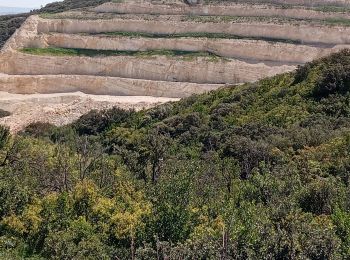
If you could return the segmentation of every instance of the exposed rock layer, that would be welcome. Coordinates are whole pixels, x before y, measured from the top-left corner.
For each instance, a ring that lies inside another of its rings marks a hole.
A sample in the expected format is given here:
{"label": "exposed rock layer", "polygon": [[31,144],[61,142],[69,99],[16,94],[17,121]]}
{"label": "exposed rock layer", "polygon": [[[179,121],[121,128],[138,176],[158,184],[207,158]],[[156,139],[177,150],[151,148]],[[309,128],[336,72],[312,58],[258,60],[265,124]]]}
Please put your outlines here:
{"label": "exposed rock layer", "polygon": [[7,56],[3,55],[4,60],[0,63],[0,71],[8,74],[33,75],[49,75],[53,74],[57,75],[61,74],[72,75],[88,75],[118,77],[164,81],[173,81],[199,83],[209,84],[226,83],[236,84],[251,81],[255,81],[264,77],[273,75],[294,69],[296,67],[287,65],[279,66],[268,66],[261,63],[257,64],[251,64],[235,60],[212,60],[212,58],[190,58],[190,60],[180,59],[174,57],[160,56],[143,58],[143,57],[118,56],[112,57],[75,57],[67,56],[63,57],[43,56],[29,55],[15,52]]}
{"label": "exposed rock layer", "polygon": [[87,94],[119,96],[152,96],[178,98],[186,97],[192,94],[198,94],[216,89],[223,85],[211,84],[200,84],[175,82],[157,81],[130,79],[123,78],[80,75],[0,75],[0,86],[2,86],[2,90],[11,93],[27,94],[44,93],[67,93],[80,91]]}
{"label": "exposed rock layer", "polygon": [[99,49],[106,50],[141,51],[166,49],[184,51],[191,51],[210,52],[223,57],[234,58],[251,61],[271,61],[281,63],[294,63],[301,64],[311,61],[316,58],[328,55],[350,46],[340,45],[329,48],[304,45],[300,44],[298,45],[287,43],[275,42],[271,42],[260,40],[220,39],[196,38],[189,37],[168,39],[164,38],[148,38],[124,37],[75,35],[69,34],[52,33],[48,34],[42,34],[31,42],[28,46],[35,47],[48,47],[52,46],[66,48]]}
{"label": "exposed rock layer", "polygon": [[167,34],[190,33],[221,33],[235,35],[243,37],[269,38],[272,39],[282,39],[307,43],[338,44],[350,44],[350,27],[335,25],[331,26],[312,24],[279,24],[259,22],[244,23],[236,22],[201,22],[193,21],[169,20],[163,19],[155,20],[133,19],[107,19],[95,20],[61,19],[40,19],[38,23],[38,32],[45,33],[55,32],[71,34],[82,33],[93,33],[114,32],[119,31],[128,32],[132,31],[139,32]]}
{"label": "exposed rock layer", "polygon": [[253,16],[276,17],[285,17],[301,19],[337,19],[341,18],[346,19],[350,19],[350,14],[345,12],[322,12],[298,7],[290,8],[283,8],[279,6],[275,6],[258,4],[253,5],[243,4],[237,4],[233,3],[224,5],[220,4],[202,5],[197,5],[191,6],[184,4],[156,4],[148,2],[141,3],[106,3],[91,10],[98,12],[129,14],[151,14],[174,15],[181,15],[185,14],[190,15],[205,15],[228,16],[248,16],[255,17]]}

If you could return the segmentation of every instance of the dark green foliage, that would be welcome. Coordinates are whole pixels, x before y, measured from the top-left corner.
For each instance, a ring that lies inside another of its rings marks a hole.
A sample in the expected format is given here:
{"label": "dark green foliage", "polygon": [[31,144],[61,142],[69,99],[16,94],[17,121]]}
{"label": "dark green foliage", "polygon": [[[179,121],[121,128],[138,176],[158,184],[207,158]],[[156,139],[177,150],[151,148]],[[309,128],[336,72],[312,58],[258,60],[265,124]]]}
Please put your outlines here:
{"label": "dark green foliage", "polygon": [[0,150],[3,149],[6,144],[7,143],[10,136],[10,133],[8,128],[0,125]]}
{"label": "dark green foliage", "polygon": [[42,137],[46,135],[48,133],[54,130],[55,128],[55,126],[49,123],[36,122],[28,125],[20,134],[22,135],[26,135],[36,137]]}
{"label": "dark green foliage", "polygon": [[134,111],[127,111],[116,107],[109,110],[100,111],[93,110],[88,113],[77,120],[73,125],[73,126],[80,135],[96,135],[103,132],[112,126],[113,124],[118,125],[123,123],[133,115]]}
{"label": "dark green foliage", "polygon": [[[315,87],[312,91],[312,96],[316,98],[323,98],[336,93],[343,94],[347,93],[350,88],[350,81],[349,54],[350,50],[347,49],[340,52],[329,57],[321,58],[322,62],[310,62],[303,66],[299,66],[296,72],[295,77],[294,84],[300,83],[304,81],[313,80],[317,81],[314,83]],[[309,73],[313,70],[314,71],[318,71],[316,80],[314,77],[314,73]],[[308,78],[311,74],[312,78]]]}
{"label": "dark green foliage", "polygon": [[350,65],[350,51],[343,52],[312,62],[294,72],[262,80],[257,83],[225,88],[205,94],[192,96],[177,102],[165,104],[145,111],[125,111],[117,108],[101,111],[92,111],[69,126],[57,127],[40,123],[32,124],[19,136],[10,136],[7,129],[3,128],[3,144],[0,152],[0,256],[42,257],[46,259],[178,259],[348,259],[350,242],[350,97],[347,72]]}
{"label": "dark green foliage", "polygon": [[321,79],[317,83],[316,87],[313,94],[318,97],[325,97],[331,94],[340,93],[340,94],[344,94],[350,90],[350,66],[335,65],[326,69],[328,70],[324,72]]}
{"label": "dark green foliage", "polygon": [[9,15],[7,16],[0,16],[0,48],[2,48],[2,47],[8,39],[14,33],[16,29],[20,27],[27,17],[27,15]]}
{"label": "dark green foliage", "polygon": [[11,115],[11,113],[7,111],[0,109],[0,118],[6,117]]}
{"label": "dark green foliage", "polygon": [[47,4],[46,6],[40,9],[40,12],[45,13],[56,13],[74,9],[87,7],[92,6],[96,6],[102,4],[106,2],[110,2],[110,0],[65,0],[61,2],[55,2]]}

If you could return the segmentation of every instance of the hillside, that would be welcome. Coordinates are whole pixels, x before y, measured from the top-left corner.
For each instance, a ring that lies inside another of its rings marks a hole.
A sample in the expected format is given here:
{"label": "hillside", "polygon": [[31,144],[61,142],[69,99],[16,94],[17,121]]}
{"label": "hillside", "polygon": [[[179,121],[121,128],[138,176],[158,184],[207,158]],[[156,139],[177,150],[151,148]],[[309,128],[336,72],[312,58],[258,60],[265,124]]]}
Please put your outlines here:
{"label": "hillside", "polygon": [[10,136],[5,128],[0,131],[0,233],[0,254],[4,260],[28,257],[32,259],[283,259],[346,259],[350,257],[349,150],[350,112],[350,51],[346,50],[331,56],[309,63],[293,72],[232,88],[225,88],[139,112],[116,109],[90,112],[71,125],[59,128],[46,124],[31,125],[18,136]]}
{"label": "hillside", "polygon": [[[42,121],[61,125],[74,120],[83,113],[91,109],[101,109],[123,103],[118,97],[129,97],[140,102],[120,106],[140,108],[153,106],[160,103],[207,92],[224,86],[255,82],[263,78],[294,70],[297,66],[349,47],[350,41],[350,19],[349,4],[341,0],[321,0],[314,2],[298,0],[288,1],[288,5],[278,0],[250,2],[232,1],[165,1],[72,1],[51,4],[32,13],[3,47],[0,54],[0,78],[1,92],[0,109],[8,110],[12,115],[0,121],[9,126],[13,132],[17,132],[31,122]],[[7,27],[10,35],[17,24],[16,19],[14,27]],[[9,106],[15,96],[17,105]],[[84,110],[75,109],[77,102]],[[35,99],[39,106],[32,105]]]}

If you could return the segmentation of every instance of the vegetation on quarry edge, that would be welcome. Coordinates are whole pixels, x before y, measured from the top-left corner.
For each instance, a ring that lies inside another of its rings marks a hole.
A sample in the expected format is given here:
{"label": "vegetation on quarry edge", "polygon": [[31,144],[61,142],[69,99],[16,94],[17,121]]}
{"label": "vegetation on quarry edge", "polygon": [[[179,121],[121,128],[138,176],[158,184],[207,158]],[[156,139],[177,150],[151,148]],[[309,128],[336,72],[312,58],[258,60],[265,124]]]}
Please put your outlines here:
{"label": "vegetation on quarry edge", "polygon": [[154,38],[159,39],[166,38],[164,39],[187,38],[197,38],[220,39],[229,39],[252,40],[259,40],[268,42],[283,43],[298,44],[302,44],[302,42],[297,40],[282,39],[266,37],[248,37],[231,34],[223,33],[215,33],[199,32],[183,33],[167,34],[153,33],[137,32],[117,31],[112,32],[92,33],[82,33],[79,35],[86,36],[113,37],[118,37],[141,38]]}
{"label": "vegetation on quarry edge", "polygon": [[53,56],[84,56],[93,57],[100,56],[104,57],[113,56],[122,56],[147,57],[159,56],[176,57],[180,57],[184,59],[190,60],[197,57],[202,57],[211,58],[207,61],[216,61],[220,59],[224,60],[225,58],[210,52],[190,51],[170,50],[166,49],[143,51],[132,51],[110,50],[98,50],[92,49],[70,48],[46,47],[48,48],[24,48],[19,51],[28,54],[44,56],[46,55]]}
{"label": "vegetation on quarry edge", "polygon": [[109,1],[107,0],[65,0],[61,2],[55,2],[48,4],[44,7],[38,10],[34,10],[29,13],[13,15],[8,15],[0,16],[0,49],[11,36],[15,31],[17,29],[21,26],[28,16],[33,14],[48,13],[56,13],[78,8],[82,8],[92,6],[96,6]]}
{"label": "vegetation on quarry edge", "polygon": [[346,259],[350,257],[350,156],[350,50],[345,50],[331,56],[309,63],[293,72],[232,88],[228,87],[205,94],[194,96],[139,112],[114,109],[98,112],[94,110],[66,127],[57,127],[44,123],[33,123],[17,136],[11,136],[5,127],[0,127],[0,258],[7,259],[268,259]]}

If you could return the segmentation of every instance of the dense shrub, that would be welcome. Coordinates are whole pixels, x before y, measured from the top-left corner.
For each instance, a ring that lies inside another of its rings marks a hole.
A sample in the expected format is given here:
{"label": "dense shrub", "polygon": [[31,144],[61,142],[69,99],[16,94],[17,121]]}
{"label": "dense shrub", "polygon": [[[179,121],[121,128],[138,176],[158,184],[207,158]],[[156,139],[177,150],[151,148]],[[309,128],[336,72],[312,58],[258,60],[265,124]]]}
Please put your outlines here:
{"label": "dense shrub", "polygon": [[350,94],[348,90],[348,71],[350,64],[350,52],[345,51],[319,60],[299,69],[299,79],[295,82],[295,74],[289,73],[232,88],[225,88],[144,111],[126,111],[116,108],[88,113],[72,124],[64,127],[59,127],[38,123],[30,125],[22,135],[11,136],[7,128],[0,128],[0,256],[5,255],[8,259],[42,257],[46,259],[283,259],[349,259],[350,231],[350,148]]}
{"label": "dense shrub", "polygon": [[88,113],[80,118],[74,123],[74,127],[80,135],[96,135],[103,132],[109,128],[113,125],[117,125],[122,123],[126,121],[135,112],[131,111],[127,111],[116,107],[115,108],[108,110],[99,111],[93,110]]}
{"label": "dense shrub", "polygon": [[350,90],[350,66],[344,66],[340,64],[336,64],[329,67],[322,73],[321,79],[317,83],[314,90],[313,95],[320,98],[325,97],[329,95],[338,93],[339,94],[344,94]]}
{"label": "dense shrub", "polygon": [[11,113],[7,111],[0,109],[0,118],[6,117],[11,115]]}

